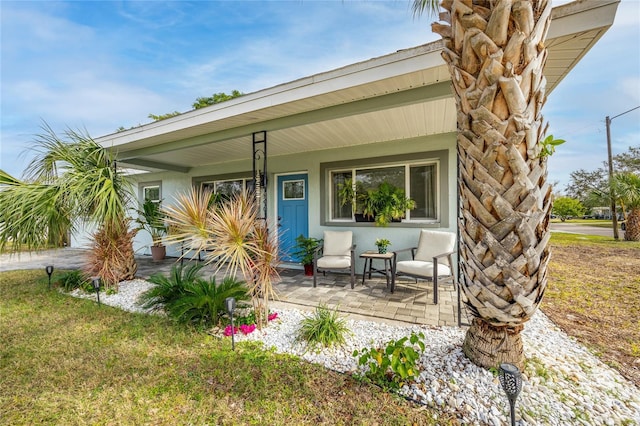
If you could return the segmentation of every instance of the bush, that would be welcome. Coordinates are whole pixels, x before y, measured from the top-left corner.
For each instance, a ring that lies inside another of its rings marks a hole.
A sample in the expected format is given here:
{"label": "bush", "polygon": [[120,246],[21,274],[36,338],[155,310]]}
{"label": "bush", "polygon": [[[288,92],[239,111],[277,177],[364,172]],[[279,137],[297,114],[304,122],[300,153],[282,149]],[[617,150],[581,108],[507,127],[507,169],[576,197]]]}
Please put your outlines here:
{"label": "bush", "polygon": [[[407,381],[415,379],[419,373],[416,363],[420,355],[416,350],[416,344],[422,352],[425,346],[422,340],[425,337],[423,333],[412,333],[410,337],[404,337],[396,341],[390,341],[384,350],[381,348],[373,348],[358,350],[354,351],[353,356],[358,357],[358,362],[360,366],[367,366],[369,370],[365,373],[364,377],[386,389],[389,388],[398,389]],[[411,345],[405,345],[408,340]]]}
{"label": "bush", "polygon": [[78,288],[82,288],[86,291],[90,291],[93,289],[90,285],[89,281],[82,271],[78,270],[73,270],[65,272],[58,278],[57,282],[65,291],[69,292],[74,290]]}
{"label": "bush", "polygon": [[235,280],[237,279],[228,276],[218,285],[214,275],[209,281],[202,279],[198,279],[185,285],[179,297],[166,305],[169,315],[180,322],[190,324],[201,327],[207,327],[219,324],[221,316],[226,312],[225,303],[225,299],[229,297],[233,297],[238,301],[249,300],[248,290],[244,282]]}
{"label": "bush", "polygon": [[327,347],[334,345],[345,344],[345,336],[349,331],[345,319],[339,317],[337,310],[332,311],[328,309],[326,305],[321,305],[316,308],[315,312],[312,316],[306,317],[302,320],[300,328],[298,332],[298,339],[306,341],[311,348],[320,345]]}
{"label": "bush", "polygon": [[183,295],[185,286],[190,285],[200,278],[203,265],[193,264],[185,268],[181,266],[173,266],[168,278],[161,273],[155,273],[147,280],[156,285],[141,295],[140,300],[141,306],[147,309],[170,305]]}

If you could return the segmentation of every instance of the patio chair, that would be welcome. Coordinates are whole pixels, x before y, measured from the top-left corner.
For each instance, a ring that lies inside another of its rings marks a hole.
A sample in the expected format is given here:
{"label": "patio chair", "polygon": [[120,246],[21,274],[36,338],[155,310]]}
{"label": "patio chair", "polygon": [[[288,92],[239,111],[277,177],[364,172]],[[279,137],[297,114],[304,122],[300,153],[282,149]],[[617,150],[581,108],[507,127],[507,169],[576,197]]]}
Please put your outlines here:
{"label": "patio chair", "polygon": [[[455,272],[453,272],[453,257],[456,241],[456,234],[451,232],[428,230],[423,229],[420,233],[418,246],[394,251],[394,276],[408,276],[417,279],[424,279],[433,281],[434,295],[433,299],[434,304],[438,304],[438,283],[441,278],[451,278],[455,286],[456,283]],[[400,260],[402,254],[407,257],[406,252],[411,252],[411,260]]]}
{"label": "patio chair", "polygon": [[351,288],[354,289],[355,279],[355,250],[356,246],[353,242],[353,233],[350,231],[324,231],[323,244],[316,249],[314,253],[313,268],[313,287],[317,286],[317,273],[322,271],[325,276],[327,271],[346,270],[350,271]]}

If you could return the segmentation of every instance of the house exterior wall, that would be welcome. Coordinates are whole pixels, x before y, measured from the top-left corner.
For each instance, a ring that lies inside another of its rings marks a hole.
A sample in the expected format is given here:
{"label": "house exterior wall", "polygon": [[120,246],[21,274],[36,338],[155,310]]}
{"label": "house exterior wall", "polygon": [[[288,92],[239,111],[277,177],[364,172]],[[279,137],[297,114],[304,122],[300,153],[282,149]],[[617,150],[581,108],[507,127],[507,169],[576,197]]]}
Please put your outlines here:
{"label": "house exterior wall", "polygon": [[[268,220],[273,223],[277,215],[276,199],[277,195],[276,181],[277,175],[298,172],[307,173],[309,190],[308,198],[309,224],[309,236],[321,238],[324,230],[352,230],[357,247],[356,254],[375,249],[374,241],[378,238],[388,238],[392,243],[390,250],[399,249],[416,245],[420,227],[426,227],[451,231],[456,231],[457,192],[456,187],[456,160],[455,133],[449,133],[425,137],[332,149],[288,155],[268,157]],[[425,157],[432,157],[431,153],[436,153],[440,161],[440,193],[441,215],[439,223],[392,223],[387,227],[377,227],[372,223],[339,223],[328,221],[323,211],[327,211],[324,194],[323,166],[337,162],[365,163],[369,159]],[[172,172],[151,173],[134,176],[138,186],[148,183],[161,181],[161,195],[164,205],[169,205],[175,202],[175,197],[178,193],[188,191],[192,186],[204,181],[247,177],[251,178],[252,166],[251,159],[192,169],[188,174]],[[145,232],[140,232],[134,241],[137,253],[149,254],[150,236]],[[168,256],[180,256],[180,248],[177,244],[167,248]],[[358,259],[356,267],[362,269],[363,263]]]}

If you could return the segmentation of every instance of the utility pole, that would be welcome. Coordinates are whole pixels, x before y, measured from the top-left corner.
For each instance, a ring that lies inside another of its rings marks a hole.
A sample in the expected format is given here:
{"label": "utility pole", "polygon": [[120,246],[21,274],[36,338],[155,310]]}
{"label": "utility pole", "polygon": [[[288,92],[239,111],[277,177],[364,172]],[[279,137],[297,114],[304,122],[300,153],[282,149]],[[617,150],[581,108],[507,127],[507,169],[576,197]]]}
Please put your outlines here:
{"label": "utility pole", "polygon": [[619,238],[617,216],[616,207],[616,201],[614,197],[612,185],[613,179],[613,167],[612,158],[611,137],[610,130],[611,122],[613,119],[621,116],[637,109],[640,108],[640,106],[636,107],[617,115],[613,117],[606,116],[605,120],[606,124],[607,143],[608,155],[609,183],[609,191],[611,203],[612,222],[614,239],[618,240]]}

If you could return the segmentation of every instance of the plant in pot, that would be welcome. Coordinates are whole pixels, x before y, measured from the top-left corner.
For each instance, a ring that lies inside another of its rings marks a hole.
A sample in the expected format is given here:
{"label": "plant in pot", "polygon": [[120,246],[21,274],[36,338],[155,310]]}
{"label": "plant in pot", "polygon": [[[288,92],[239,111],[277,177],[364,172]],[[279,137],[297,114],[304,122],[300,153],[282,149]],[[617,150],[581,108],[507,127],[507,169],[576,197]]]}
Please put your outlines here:
{"label": "plant in pot", "polygon": [[305,275],[309,276],[313,276],[313,263],[314,253],[318,247],[322,244],[323,240],[311,237],[306,237],[302,234],[296,238],[296,251],[292,254],[299,258],[304,267]]}
{"label": "plant in pot", "polygon": [[378,253],[383,254],[387,253],[387,247],[392,244],[391,243],[388,239],[381,238],[377,238],[379,239],[376,239],[375,244],[376,245],[378,249]]}
{"label": "plant in pot", "polygon": [[166,248],[163,244],[162,239],[167,233],[167,228],[164,222],[165,216],[161,209],[161,202],[155,202],[147,198],[138,211],[138,217],[136,221],[139,225],[138,229],[146,230],[151,235],[152,241],[151,251],[153,260],[162,260],[166,255]]}
{"label": "plant in pot", "polygon": [[412,210],[416,206],[415,202],[406,196],[404,190],[386,182],[379,184],[377,189],[370,189],[362,196],[363,208],[363,213],[367,216],[375,218],[376,226],[386,226],[393,220],[401,220],[405,215],[407,210]]}

